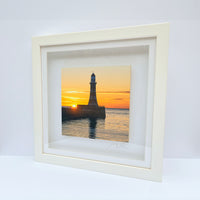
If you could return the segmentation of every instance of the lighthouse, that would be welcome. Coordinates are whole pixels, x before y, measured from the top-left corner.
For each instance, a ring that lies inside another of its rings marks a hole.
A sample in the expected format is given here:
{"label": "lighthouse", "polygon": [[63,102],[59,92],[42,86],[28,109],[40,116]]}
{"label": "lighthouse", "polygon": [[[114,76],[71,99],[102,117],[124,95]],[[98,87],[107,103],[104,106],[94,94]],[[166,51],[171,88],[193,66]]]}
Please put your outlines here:
{"label": "lighthouse", "polygon": [[89,100],[88,105],[77,105],[76,109],[71,108],[67,107],[62,107],[62,121],[73,120],[80,119],[89,118],[90,122],[90,133],[89,137],[94,139],[95,137],[95,129],[97,121],[96,121],[98,118],[103,119],[107,118],[106,117],[105,107],[103,106],[98,106],[96,94],[96,78],[94,73],[92,73],[90,83],[90,96]]}
{"label": "lighthouse", "polygon": [[91,76],[90,87],[90,96],[88,105],[97,106],[98,108],[98,105],[96,95],[96,84],[97,84],[95,79],[96,79],[95,75],[93,72]]}

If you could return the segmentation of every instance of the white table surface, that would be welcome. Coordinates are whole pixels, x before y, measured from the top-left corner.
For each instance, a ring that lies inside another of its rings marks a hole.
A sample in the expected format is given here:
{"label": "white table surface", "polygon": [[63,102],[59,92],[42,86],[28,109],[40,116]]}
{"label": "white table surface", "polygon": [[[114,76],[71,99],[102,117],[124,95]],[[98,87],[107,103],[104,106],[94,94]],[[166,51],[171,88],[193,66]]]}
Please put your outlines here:
{"label": "white table surface", "polygon": [[165,159],[164,161],[163,182],[161,183],[142,180],[112,175],[65,167],[35,162],[33,157],[9,156],[0,156],[0,200],[14,200],[18,199],[23,200],[55,200],[69,199],[78,200],[110,200],[114,199],[127,200],[131,199],[140,200],[169,200],[177,199],[186,200],[200,200],[200,159]]}

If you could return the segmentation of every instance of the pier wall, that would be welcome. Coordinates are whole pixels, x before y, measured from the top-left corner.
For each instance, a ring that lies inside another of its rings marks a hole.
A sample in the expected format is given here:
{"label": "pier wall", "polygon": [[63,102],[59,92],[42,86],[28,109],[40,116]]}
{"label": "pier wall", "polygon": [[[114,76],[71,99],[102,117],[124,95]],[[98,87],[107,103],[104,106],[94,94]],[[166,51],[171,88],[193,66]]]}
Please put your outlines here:
{"label": "pier wall", "polygon": [[62,107],[62,121],[71,120],[79,119],[84,118],[96,119],[99,118],[104,119],[106,118],[105,107],[103,107],[92,105],[77,105],[77,107],[76,108],[68,107]]}

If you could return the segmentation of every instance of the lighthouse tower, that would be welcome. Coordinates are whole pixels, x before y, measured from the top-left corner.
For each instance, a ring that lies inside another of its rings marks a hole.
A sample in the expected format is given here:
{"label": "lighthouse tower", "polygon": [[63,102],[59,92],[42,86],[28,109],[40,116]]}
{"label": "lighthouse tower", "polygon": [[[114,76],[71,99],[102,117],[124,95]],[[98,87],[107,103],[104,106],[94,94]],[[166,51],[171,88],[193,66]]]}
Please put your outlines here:
{"label": "lighthouse tower", "polygon": [[95,75],[93,72],[91,76],[90,89],[90,97],[88,105],[98,106],[96,95],[96,84],[97,84],[95,79]]}

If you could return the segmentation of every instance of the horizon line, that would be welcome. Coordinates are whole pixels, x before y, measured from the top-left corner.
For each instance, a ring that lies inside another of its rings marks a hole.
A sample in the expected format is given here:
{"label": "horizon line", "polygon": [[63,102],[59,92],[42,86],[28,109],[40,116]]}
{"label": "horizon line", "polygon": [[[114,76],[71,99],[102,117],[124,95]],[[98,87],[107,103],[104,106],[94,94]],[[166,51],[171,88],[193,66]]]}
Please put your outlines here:
{"label": "horizon line", "polygon": [[[111,107],[99,106],[98,104],[98,107],[104,107],[108,109],[122,109],[129,110],[131,108],[115,108]],[[77,104],[77,106],[82,105],[86,105],[87,106],[89,104]],[[65,106],[61,105],[61,107],[73,107],[71,106]]]}

